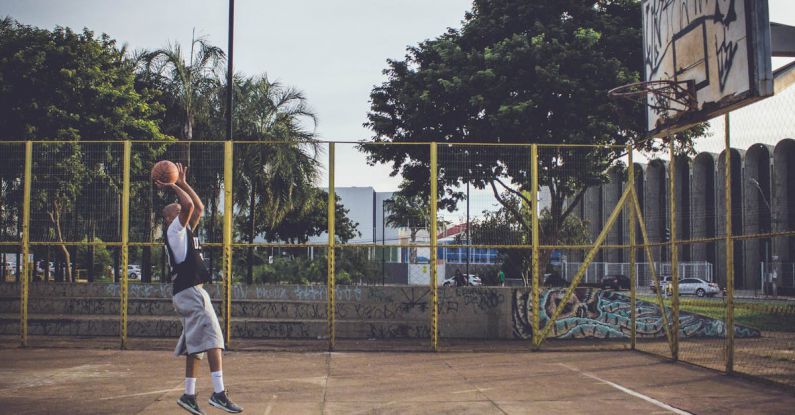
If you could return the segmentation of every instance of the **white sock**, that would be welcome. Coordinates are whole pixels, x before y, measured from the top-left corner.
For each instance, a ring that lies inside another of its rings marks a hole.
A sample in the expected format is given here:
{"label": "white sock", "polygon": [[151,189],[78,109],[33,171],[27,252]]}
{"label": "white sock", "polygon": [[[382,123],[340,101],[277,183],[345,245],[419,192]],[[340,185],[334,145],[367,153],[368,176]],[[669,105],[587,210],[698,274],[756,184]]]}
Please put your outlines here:
{"label": "white sock", "polygon": [[217,393],[224,391],[223,375],[223,371],[219,371],[215,372],[211,372],[211,376],[212,382],[214,388],[214,392]]}
{"label": "white sock", "polygon": [[186,376],[185,381],[185,394],[190,395],[195,395],[196,393],[196,378],[187,378]]}

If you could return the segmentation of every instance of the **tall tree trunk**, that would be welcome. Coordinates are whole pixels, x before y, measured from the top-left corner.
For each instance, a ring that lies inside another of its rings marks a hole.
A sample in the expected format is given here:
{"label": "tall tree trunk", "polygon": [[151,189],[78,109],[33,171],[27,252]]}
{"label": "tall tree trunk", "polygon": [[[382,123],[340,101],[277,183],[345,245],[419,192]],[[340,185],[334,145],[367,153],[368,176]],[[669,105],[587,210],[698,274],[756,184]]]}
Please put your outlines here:
{"label": "tall tree trunk", "polygon": [[90,241],[91,245],[89,245],[88,249],[88,253],[87,264],[88,262],[87,271],[87,276],[88,282],[94,282],[95,278],[94,268],[95,248],[93,244],[95,236],[95,224],[93,220],[91,222],[91,234]]}
{"label": "tall tree trunk", "polygon": [[46,266],[44,270],[44,280],[45,282],[49,282],[50,276],[50,264],[52,260],[51,255],[51,250],[50,246],[46,246]]}
{"label": "tall tree trunk", "polygon": [[57,200],[52,202],[52,210],[48,213],[56,232],[57,241],[60,243],[59,248],[66,264],[66,282],[74,282],[73,278],[72,269],[70,266],[71,261],[71,257],[63,238],[61,226],[61,207]]}
{"label": "tall tree trunk", "polygon": [[[256,195],[254,183],[251,183],[250,190],[250,194],[249,209],[250,213],[249,222],[248,242],[251,244],[254,240],[255,230],[255,207]],[[248,256],[247,267],[246,284],[253,284],[253,273],[254,251],[253,247],[249,246],[248,249]]]}
{"label": "tall tree trunk", "polygon": [[[120,280],[120,257],[119,259],[120,254],[119,249],[114,249],[114,263],[113,270],[114,282],[119,284]],[[124,270],[123,275],[127,276],[127,270]]]}

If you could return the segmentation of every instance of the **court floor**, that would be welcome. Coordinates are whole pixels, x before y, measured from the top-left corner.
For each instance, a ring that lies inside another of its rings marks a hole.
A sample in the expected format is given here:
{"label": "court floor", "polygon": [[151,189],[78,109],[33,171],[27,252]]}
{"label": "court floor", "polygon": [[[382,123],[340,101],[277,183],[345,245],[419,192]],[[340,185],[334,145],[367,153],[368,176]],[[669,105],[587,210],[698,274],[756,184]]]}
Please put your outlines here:
{"label": "court floor", "polygon": [[[225,354],[224,367],[225,382],[232,396],[250,414],[409,414],[559,414],[736,413],[792,413],[795,403],[793,392],[683,364],[674,364],[647,354],[628,351],[571,351],[537,352],[503,350],[487,352],[448,351],[443,353],[411,352],[232,351]],[[0,413],[17,414],[178,414],[185,413],[174,403],[182,392],[183,361],[172,356],[166,347],[124,351],[87,345],[80,347],[34,347],[21,349],[4,344],[0,366]],[[205,403],[211,388],[208,373],[203,372],[196,389],[206,414],[223,413]]]}

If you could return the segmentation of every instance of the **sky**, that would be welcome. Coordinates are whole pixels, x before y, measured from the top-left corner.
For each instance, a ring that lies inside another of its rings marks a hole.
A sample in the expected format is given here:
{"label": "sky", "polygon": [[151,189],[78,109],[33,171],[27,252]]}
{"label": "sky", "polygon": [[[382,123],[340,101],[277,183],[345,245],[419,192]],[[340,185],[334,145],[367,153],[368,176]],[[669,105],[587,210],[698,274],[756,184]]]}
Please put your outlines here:
{"label": "sky", "polygon": [[[371,89],[385,80],[386,59],[403,59],[407,47],[442,34],[449,27],[459,27],[466,11],[471,8],[471,0],[294,0],[288,1],[236,0],[235,43],[235,70],[249,75],[268,74],[270,78],[303,91],[319,120],[317,131],[320,140],[358,141],[370,138],[372,133],[362,125],[366,120]],[[225,49],[227,45],[228,1],[222,0],[0,0],[0,16],[7,15],[23,23],[50,29],[57,25],[80,29],[86,27],[98,33],[105,33],[134,49],[153,49],[163,47],[172,42],[189,45],[193,29],[212,43]],[[380,191],[394,191],[400,179],[388,177],[388,168],[366,166],[363,156],[350,145],[337,144],[336,186],[371,186]],[[795,0],[769,0],[771,21],[795,26]],[[785,61],[774,58],[774,68]]]}

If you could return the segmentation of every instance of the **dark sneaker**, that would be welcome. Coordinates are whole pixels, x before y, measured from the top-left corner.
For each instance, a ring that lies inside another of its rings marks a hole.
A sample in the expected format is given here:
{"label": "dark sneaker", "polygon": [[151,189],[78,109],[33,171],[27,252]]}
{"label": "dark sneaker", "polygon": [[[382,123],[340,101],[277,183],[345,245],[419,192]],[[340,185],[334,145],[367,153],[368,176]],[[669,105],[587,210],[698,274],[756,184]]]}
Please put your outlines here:
{"label": "dark sneaker", "polygon": [[192,414],[197,415],[206,415],[199,407],[197,403],[195,395],[190,395],[184,394],[177,400],[177,404],[184,409]]}
{"label": "dark sneaker", "polygon": [[239,413],[243,411],[243,408],[231,401],[227,395],[227,391],[223,391],[218,393],[213,393],[210,397],[209,404],[215,407],[223,410],[229,413]]}

